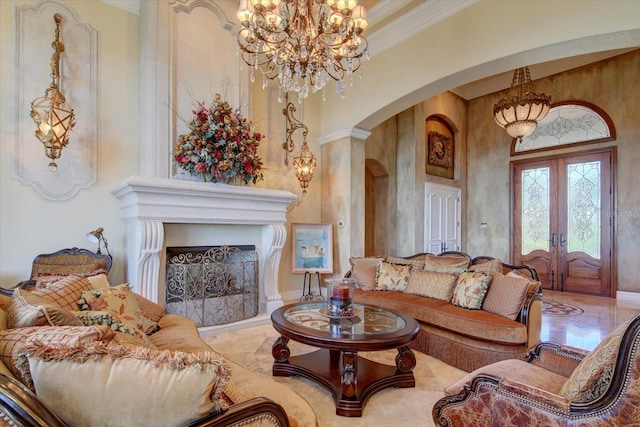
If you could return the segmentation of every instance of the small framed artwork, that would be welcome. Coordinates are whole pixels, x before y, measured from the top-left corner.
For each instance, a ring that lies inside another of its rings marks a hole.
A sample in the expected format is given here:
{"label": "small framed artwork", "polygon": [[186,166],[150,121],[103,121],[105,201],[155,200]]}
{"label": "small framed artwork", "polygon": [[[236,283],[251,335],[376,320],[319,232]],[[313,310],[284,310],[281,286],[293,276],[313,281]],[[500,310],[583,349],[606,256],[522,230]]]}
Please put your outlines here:
{"label": "small framed artwork", "polygon": [[426,140],[427,144],[426,151],[426,173],[450,179],[454,179],[454,136],[453,132],[447,124],[440,117],[427,119],[426,134]]}
{"label": "small framed artwork", "polygon": [[298,224],[294,223],[292,226],[292,273],[318,273],[329,274],[333,273],[332,234],[332,224]]}

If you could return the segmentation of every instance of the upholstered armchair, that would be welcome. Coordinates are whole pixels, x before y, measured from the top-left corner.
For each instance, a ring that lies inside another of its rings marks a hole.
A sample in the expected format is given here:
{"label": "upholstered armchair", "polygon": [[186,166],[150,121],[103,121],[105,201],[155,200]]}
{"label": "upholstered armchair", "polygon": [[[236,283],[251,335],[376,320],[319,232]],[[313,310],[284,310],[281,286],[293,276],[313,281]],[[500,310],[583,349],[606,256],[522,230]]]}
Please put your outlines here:
{"label": "upholstered armchair", "polygon": [[605,426],[640,425],[640,357],[637,350],[640,345],[640,314],[610,333],[592,352],[550,343],[541,343],[533,349],[525,360],[506,360],[483,367],[467,375],[445,390],[445,396],[434,405],[432,413],[436,426],[520,426],[527,425],[552,426]]}

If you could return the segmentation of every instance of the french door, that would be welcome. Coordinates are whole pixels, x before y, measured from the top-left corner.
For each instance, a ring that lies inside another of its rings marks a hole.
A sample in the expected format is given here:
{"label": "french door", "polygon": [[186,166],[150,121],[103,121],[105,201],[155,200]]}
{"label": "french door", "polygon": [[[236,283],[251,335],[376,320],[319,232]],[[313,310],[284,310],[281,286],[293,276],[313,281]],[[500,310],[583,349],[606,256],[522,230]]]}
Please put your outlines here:
{"label": "french door", "polygon": [[544,288],[606,296],[615,296],[612,271],[613,259],[613,200],[614,190],[613,167],[615,147],[604,150],[519,161],[511,163],[514,207],[512,213],[513,263],[531,265],[538,271]]}

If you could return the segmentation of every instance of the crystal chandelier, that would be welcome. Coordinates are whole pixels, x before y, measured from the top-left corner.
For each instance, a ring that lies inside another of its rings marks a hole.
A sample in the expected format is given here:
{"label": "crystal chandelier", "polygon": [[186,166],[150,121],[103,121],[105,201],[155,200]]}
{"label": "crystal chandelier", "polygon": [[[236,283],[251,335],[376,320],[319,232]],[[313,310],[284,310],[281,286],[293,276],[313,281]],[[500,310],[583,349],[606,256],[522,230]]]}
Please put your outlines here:
{"label": "crystal chandelier", "polygon": [[51,43],[54,50],[50,63],[52,82],[45,92],[45,96],[34,100],[31,104],[31,110],[30,115],[37,125],[35,135],[44,145],[46,156],[52,160],[48,166],[53,173],[58,169],[55,160],[61,156],[61,150],[69,144],[68,134],[75,125],[73,109],[67,104],[65,98],[60,89],[60,55],[65,49],[64,44],[59,41],[60,31],[61,15],[56,13],[53,18],[56,25],[55,34],[55,40]]}
{"label": "crystal chandelier", "polygon": [[551,97],[545,94],[535,94],[528,67],[515,69],[510,89],[507,97],[500,100],[494,107],[494,117],[499,126],[505,129],[511,137],[516,138],[521,142],[523,137],[530,135],[535,129],[538,123],[549,113]]}
{"label": "crystal chandelier", "polygon": [[357,4],[357,0],[241,0],[237,16],[243,27],[237,35],[239,51],[243,59],[251,68],[251,82],[255,80],[254,71],[259,69],[263,76],[263,89],[269,80],[278,79],[280,92],[297,92],[300,102],[311,93],[323,88],[332,79],[336,81],[338,93],[344,97],[344,79],[360,68],[362,55],[367,51],[368,42],[361,35],[367,26],[365,7]]}

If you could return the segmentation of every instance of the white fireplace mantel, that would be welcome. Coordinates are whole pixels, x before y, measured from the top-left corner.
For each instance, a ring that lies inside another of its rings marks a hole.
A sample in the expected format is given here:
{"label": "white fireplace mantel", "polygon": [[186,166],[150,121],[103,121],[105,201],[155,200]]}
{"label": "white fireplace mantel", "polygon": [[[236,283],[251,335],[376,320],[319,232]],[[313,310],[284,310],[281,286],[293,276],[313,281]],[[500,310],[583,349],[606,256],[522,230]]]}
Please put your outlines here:
{"label": "white fireplace mantel", "polygon": [[282,249],[285,243],[287,234],[285,226],[287,208],[290,203],[297,199],[296,195],[288,191],[242,186],[197,182],[175,179],[132,176],[111,191],[121,201],[121,216],[126,225],[126,279],[142,295],[155,302],[164,303],[164,298],[161,293],[165,277],[160,275],[165,249],[164,224],[197,224],[261,226],[262,234],[260,240],[259,257],[260,269],[260,312],[264,317],[283,304],[278,289],[278,273]]}

